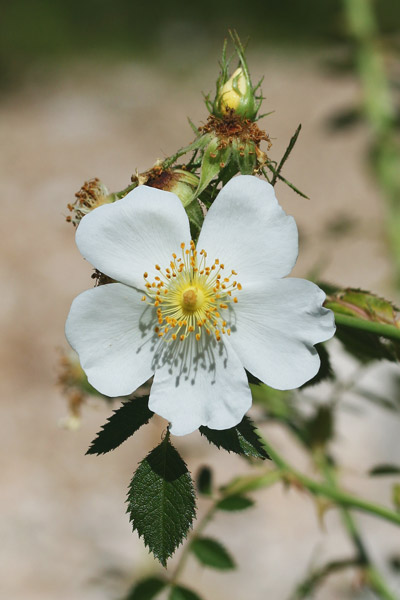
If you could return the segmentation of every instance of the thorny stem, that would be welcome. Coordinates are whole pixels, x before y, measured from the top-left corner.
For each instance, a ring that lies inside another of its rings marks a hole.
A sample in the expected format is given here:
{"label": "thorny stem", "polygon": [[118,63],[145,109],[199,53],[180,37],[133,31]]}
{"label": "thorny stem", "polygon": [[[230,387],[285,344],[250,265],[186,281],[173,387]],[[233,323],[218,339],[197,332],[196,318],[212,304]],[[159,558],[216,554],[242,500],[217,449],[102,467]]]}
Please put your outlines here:
{"label": "thorny stem", "polygon": [[296,587],[297,588],[291,597],[291,600],[301,600],[309,597],[318,584],[331,574],[342,570],[348,568],[361,565],[358,559],[353,558],[351,559],[346,559],[329,562],[322,567],[314,571]]}
{"label": "thorny stem", "polygon": [[335,320],[338,325],[342,325],[349,328],[362,330],[389,339],[399,341],[400,339],[400,329],[392,325],[367,320],[347,315],[334,311],[335,316]]}
{"label": "thorny stem", "polygon": [[289,483],[293,483],[301,486],[317,496],[322,496],[331,500],[342,507],[356,509],[382,518],[395,524],[400,525],[400,513],[397,513],[385,507],[362,499],[347,493],[329,484],[316,481],[298,471],[293,467],[287,463],[265,438],[262,438],[263,444],[266,450],[277,467],[281,470],[283,479]]}

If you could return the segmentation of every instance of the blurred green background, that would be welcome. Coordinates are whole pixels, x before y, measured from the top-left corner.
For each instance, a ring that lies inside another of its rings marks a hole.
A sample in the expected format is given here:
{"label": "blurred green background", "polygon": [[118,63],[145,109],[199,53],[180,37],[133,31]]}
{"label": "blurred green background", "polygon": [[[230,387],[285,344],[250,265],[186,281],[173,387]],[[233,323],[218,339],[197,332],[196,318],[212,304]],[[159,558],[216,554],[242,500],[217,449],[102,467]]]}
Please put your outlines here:
{"label": "blurred green background", "polygon": [[[0,28],[0,75],[2,86],[16,82],[30,67],[45,63],[57,63],[61,60],[78,60],[84,57],[122,57],[154,59],[167,58],[182,51],[186,59],[183,66],[199,59],[199,50],[209,56],[219,48],[228,28],[237,28],[243,40],[250,34],[253,46],[257,43],[291,47],[323,45],[343,41],[345,32],[341,0],[282,0],[278,2],[270,0],[248,2],[204,0],[198,3],[189,3],[182,0],[172,0],[168,2],[134,2],[127,0],[71,0],[67,2],[56,0],[20,0],[9,2],[2,1]],[[400,3],[396,0],[380,0],[375,3],[380,29],[384,33],[394,33],[400,20]]]}

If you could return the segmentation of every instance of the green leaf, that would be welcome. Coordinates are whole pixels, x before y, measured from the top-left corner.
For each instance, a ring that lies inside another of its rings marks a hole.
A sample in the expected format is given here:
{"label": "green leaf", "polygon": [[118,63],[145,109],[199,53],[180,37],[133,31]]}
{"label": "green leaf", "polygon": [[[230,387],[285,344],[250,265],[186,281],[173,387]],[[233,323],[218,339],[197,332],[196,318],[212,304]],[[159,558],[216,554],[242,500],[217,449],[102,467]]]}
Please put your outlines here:
{"label": "green leaf", "polygon": [[144,540],[145,544],[162,565],[166,566],[167,560],[186,537],[195,517],[195,495],[192,480],[185,463],[171,443],[168,433],[164,440],[141,462],[130,483],[127,500],[129,517],[133,527]]}
{"label": "green leaf", "polygon": [[244,510],[253,506],[254,506],[254,501],[244,496],[238,495],[234,495],[223,499],[217,503],[216,508],[220,510],[227,511],[239,511]]}
{"label": "green leaf", "polygon": [[212,470],[206,466],[201,468],[197,476],[196,481],[196,486],[199,493],[203,495],[210,496],[212,492]]}
{"label": "green leaf", "polygon": [[361,362],[366,364],[374,360],[378,360],[385,359],[391,361],[398,361],[397,355],[399,354],[398,345],[382,339],[372,333],[362,331],[348,327],[337,325],[336,335],[335,336],[343,345],[345,350],[355,358]]}
{"label": "green leaf", "polygon": [[131,590],[125,600],[151,600],[157,596],[162,589],[164,589],[167,583],[164,579],[152,576],[154,577],[149,577],[138,582]]}
{"label": "green leaf", "polygon": [[188,588],[181,586],[174,586],[171,590],[168,600],[201,600],[199,595]]}
{"label": "green leaf", "polygon": [[211,538],[201,537],[203,538],[195,538],[190,545],[190,549],[199,561],[201,564],[220,570],[230,570],[235,568],[235,563],[227,551],[221,543]]}
{"label": "green leaf", "polygon": [[204,426],[199,427],[200,433],[207,438],[209,442],[214,444],[219,448],[223,448],[229,452],[233,452],[242,455],[263,459],[270,458],[265,450],[259,437],[256,432],[256,428],[248,416],[244,416],[240,424],[232,428],[224,430],[214,430]]}
{"label": "green leaf", "polygon": [[116,448],[132,435],[143,425],[147,423],[154,413],[148,407],[148,402],[149,396],[142,396],[144,397],[135,398],[123,403],[121,407],[115,411],[113,413],[92,442],[86,454],[104,454]]}
{"label": "green leaf", "polygon": [[315,413],[305,421],[305,436],[309,446],[314,447],[323,446],[334,437],[334,416],[332,407],[322,405],[317,408]]}
{"label": "green leaf", "polygon": [[369,475],[373,476],[394,475],[399,475],[400,473],[400,466],[391,464],[382,464],[376,466],[369,471]]}
{"label": "green leaf", "polygon": [[323,381],[327,380],[331,380],[335,379],[334,372],[332,368],[329,355],[325,345],[321,343],[315,346],[320,358],[321,363],[320,368],[318,372],[312,379],[308,381],[299,388],[301,389],[315,385]]}

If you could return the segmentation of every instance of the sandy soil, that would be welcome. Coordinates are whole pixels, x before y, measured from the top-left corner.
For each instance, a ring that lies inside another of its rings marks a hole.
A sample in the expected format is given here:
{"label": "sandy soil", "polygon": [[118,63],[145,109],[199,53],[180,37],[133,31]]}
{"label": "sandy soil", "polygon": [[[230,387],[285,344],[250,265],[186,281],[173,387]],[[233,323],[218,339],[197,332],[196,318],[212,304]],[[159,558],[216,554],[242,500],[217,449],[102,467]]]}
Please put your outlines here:
{"label": "sandy soil", "polygon": [[[113,190],[124,188],[135,168],[143,170],[192,139],[186,116],[198,123],[207,117],[199,91],[213,88],[214,66],[206,65],[186,80],[141,64],[125,64],[100,70],[89,65],[55,75],[46,83],[31,83],[18,94],[4,98],[0,106],[0,169],[2,186],[0,327],[2,332],[0,379],[2,408],[0,465],[2,482],[0,559],[2,596],[16,600],[117,600],[138,576],[159,569],[130,528],[124,506],[126,488],[136,464],[159,438],[162,422],[154,422],[115,452],[101,458],[83,456],[89,443],[111,410],[101,404],[84,410],[83,426],[76,434],[57,428],[58,421],[66,412],[65,402],[55,384],[57,372],[57,348],[67,348],[62,329],[72,298],[91,285],[90,266],[84,263],[75,247],[72,227],[65,223],[66,206],[85,179],[98,175]],[[266,110],[276,110],[263,124],[275,141],[271,155],[278,159],[299,122],[304,130],[285,174],[312,198],[305,201],[280,184],[276,190],[286,210],[297,218],[303,241],[295,274],[301,277],[317,266],[326,279],[390,294],[391,269],[384,237],[382,200],[362,160],[368,136],[361,128],[337,135],[326,129],[326,118],[358,97],[353,81],[331,79],[319,70],[316,60],[310,56],[288,57],[254,55],[255,75],[265,73]],[[229,576],[202,569],[190,561],[183,579],[209,600],[267,598],[285,600],[310,565],[319,564],[324,558],[350,555],[351,549],[334,511],[327,515],[324,529],[319,526],[314,505],[305,495],[277,488],[257,494],[257,507],[244,515],[221,515],[208,530],[227,544],[241,568]],[[361,415],[342,410],[336,451],[345,466],[343,474],[349,488],[377,501],[390,503],[390,480],[367,483],[363,475],[370,465],[399,456],[399,419],[365,406]],[[247,468],[240,459],[212,451],[196,434],[175,441],[193,471],[204,462],[213,464],[219,484]],[[394,528],[365,516],[360,516],[369,549],[386,573],[386,559],[399,548]],[[320,600],[372,597],[355,588],[354,572],[332,577],[316,597]],[[307,468],[306,456],[274,425],[265,431],[280,450],[301,468]],[[352,236],[334,238],[327,229],[331,222],[344,216],[357,221]],[[366,385],[381,387],[388,366],[374,368],[366,377]],[[335,359],[340,371],[348,374],[355,367],[336,350]],[[400,582],[392,579],[400,594]]]}

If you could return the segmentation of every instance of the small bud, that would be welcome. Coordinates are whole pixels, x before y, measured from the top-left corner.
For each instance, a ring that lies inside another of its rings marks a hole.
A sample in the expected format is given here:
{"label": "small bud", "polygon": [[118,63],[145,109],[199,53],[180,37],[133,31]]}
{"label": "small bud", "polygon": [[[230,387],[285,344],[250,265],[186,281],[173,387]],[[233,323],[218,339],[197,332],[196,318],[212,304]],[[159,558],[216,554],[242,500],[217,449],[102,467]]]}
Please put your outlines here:
{"label": "small bud", "polygon": [[257,114],[262,102],[262,95],[259,89],[261,81],[257,86],[253,87],[245,54],[245,49],[240,40],[236,32],[230,32],[236,55],[238,59],[238,66],[231,76],[229,76],[229,66],[230,60],[226,56],[226,41],[222,50],[221,71],[216,84],[216,95],[213,104],[206,95],[206,104],[212,115],[222,119],[227,118],[228,120],[236,117],[245,120],[255,121]]}
{"label": "small bud", "polygon": [[225,114],[230,110],[236,111],[238,109],[241,99],[245,94],[248,87],[242,68],[238,68],[231,77],[222,87],[219,94],[220,98],[221,110]]}
{"label": "small bud", "polygon": [[166,169],[164,170],[160,169],[154,169],[148,172],[148,177],[145,183],[146,185],[174,193],[179,197],[184,207],[186,207],[192,200],[195,192],[199,184],[199,178],[191,172],[181,169]]}
{"label": "small bud", "polygon": [[97,177],[84,183],[82,187],[75,195],[76,199],[74,203],[68,205],[68,209],[72,212],[72,215],[66,218],[67,222],[72,222],[74,226],[77,226],[83,217],[94,209],[101,205],[113,202],[115,198],[114,194],[110,194],[106,187]]}
{"label": "small bud", "polygon": [[237,115],[244,119],[254,120],[258,108],[255,96],[248,73],[244,71],[240,66],[225,83],[219,85],[213,107],[213,114],[219,117],[223,117],[228,115]]}

